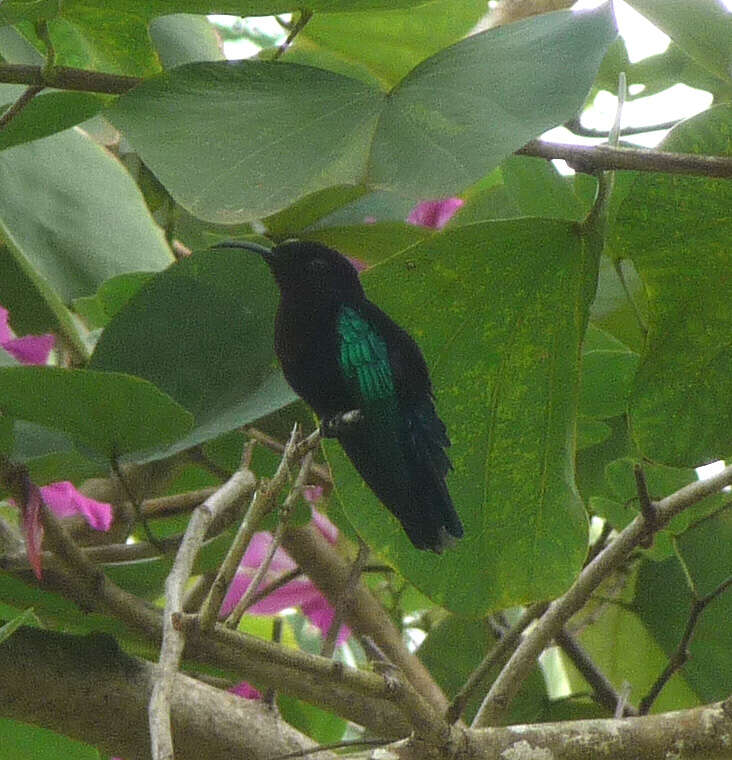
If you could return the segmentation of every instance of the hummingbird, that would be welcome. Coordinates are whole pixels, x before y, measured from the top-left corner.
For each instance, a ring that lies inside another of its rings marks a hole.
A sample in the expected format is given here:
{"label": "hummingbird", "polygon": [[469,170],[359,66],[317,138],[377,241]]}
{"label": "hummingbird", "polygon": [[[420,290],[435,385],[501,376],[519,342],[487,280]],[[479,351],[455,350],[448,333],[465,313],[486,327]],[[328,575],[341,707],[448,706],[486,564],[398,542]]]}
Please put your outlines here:
{"label": "hummingbird", "polygon": [[396,516],[415,548],[439,553],[463,536],[463,528],[448,491],[446,477],[452,466],[445,450],[450,444],[445,426],[437,414],[428,369],[419,346],[409,334],[367,298],[354,265],[336,250],[315,242],[289,240],[270,248],[248,241],[219,242],[216,247],[241,248],[258,253],[267,264],[281,293],[275,324],[275,351],[288,384],[320,417],[322,435],[336,438],[360,475],[382,503]]}

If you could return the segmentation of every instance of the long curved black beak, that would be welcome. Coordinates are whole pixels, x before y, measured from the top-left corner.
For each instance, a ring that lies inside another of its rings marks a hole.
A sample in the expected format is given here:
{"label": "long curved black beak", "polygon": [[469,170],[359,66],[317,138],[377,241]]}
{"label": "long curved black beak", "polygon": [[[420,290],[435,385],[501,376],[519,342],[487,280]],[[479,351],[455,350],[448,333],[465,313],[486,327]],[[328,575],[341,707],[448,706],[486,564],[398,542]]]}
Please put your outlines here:
{"label": "long curved black beak", "polygon": [[235,241],[224,241],[217,243],[210,247],[217,248],[231,248],[247,250],[258,254],[262,256],[266,259],[272,255],[272,249],[257,243],[249,241]]}

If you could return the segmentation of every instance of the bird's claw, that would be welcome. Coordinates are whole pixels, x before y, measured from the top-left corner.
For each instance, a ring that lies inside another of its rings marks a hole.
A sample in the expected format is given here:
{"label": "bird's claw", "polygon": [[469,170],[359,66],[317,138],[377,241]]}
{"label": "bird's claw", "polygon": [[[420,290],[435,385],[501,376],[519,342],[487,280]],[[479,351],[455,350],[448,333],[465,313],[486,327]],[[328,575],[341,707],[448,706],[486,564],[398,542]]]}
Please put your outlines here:
{"label": "bird's claw", "polygon": [[360,408],[347,411],[321,419],[320,432],[322,438],[337,438],[342,431],[349,426],[361,421],[362,415]]}

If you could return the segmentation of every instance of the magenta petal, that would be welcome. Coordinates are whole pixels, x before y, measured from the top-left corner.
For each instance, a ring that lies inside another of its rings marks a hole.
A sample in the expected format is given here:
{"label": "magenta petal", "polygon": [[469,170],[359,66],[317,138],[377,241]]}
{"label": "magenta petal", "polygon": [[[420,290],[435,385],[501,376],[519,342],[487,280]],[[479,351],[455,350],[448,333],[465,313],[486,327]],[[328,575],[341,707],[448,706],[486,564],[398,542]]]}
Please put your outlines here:
{"label": "magenta petal", "polygon": [[28,336],[20,338],[16,338],[8,341],[3,344],[3,348],[17,359],[20,363],[30,365],[43,365],[47,362],[49,355],[55,344],[55,337],[49,334],[38,336]]}
{"label": "magenta petal", "polygon": [[4,347],[5,343],[14,337],[9,327],[8,321],[9,319],[9,311],[0,305],[0,346]]}
{"label": "magenta petal", "polygon": [[114,519],[113,509],[110,504],[99,502],[86,496],[80,492],[69,481],[63,481],[44,486],[40,489],[44,499],[51,510],[59,517],[66,517],[77,514],[82,514],[90,526],[97,530],[108,532]]}
{"label": "magenta petal", "polygon": [[304,487],[303,491],[303,495],[304,499],[312,505],[316,503],[322,499],[324,490],[322,486],[309,485]]}
{"label": "magenta petal", "polygon": [[246,699],[261,699],[262,695],[258,690],[245,681],[227,690],[231,693]]}
{"label": "magenta petal", "polygon": [[460,198],[452,197],[447,199],[424,201],[418,204],[410,213],[406,219],[409,223],[434,229],[442,229],[454,215],[458,209],[464,205],[464,201]]}
{"label": "magenta petal", "polygon": [[[326,637],[335,617],[335,613],[333,608],[323,596],[319,596],[301,607],[303,613],[322,633]],[[347,626],[342,625],[338,633],[336,641],[337,646],[345,642],[351,636],[351,631]]]}
{"label": "magenta petal", "polygon": [[25,488],[26,492],[22,520],[27,556],[36,577],[41,581],[42,573],[42,564],[41,549],[44,531],[41,519],[41,514],[43,499],[39,488],[29,480]]}
{"label": "magenta petal", "polygon": [[[254,534],[245,554],[242,561],[241,566],[247,568],[257,568],[264,560],[271,544],[272,540],[272,535],[268,532],[259,532]],[[294,569],[296,565],[283,549],[278,546],[270,565],[270,570],[278,574],[284,572]]]}
{"label": "magenta petal", "polygon": [[55,343],[55,337],[50,334],[38,336],[28,336],[20,338],[15,338],[9,326],[9,311],[0,305],[0,346],[23,364],[46,364],[48,356]]}
{"label": "magenta petal", "polygon": [[312,521],[327,540],[331,543],[335,543],[338,537],[338,529],[325,515],[313,509],[312,512],[313,516]]}

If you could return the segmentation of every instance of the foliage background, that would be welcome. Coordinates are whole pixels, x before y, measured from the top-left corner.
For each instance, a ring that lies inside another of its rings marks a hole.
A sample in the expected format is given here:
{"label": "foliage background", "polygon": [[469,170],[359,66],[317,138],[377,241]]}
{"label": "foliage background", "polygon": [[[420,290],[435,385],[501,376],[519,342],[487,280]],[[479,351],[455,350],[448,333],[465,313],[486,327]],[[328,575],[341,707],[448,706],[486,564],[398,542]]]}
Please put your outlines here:
{"label": "foliage background", "polygon": [[[578,17],[566,11],[536,16],[465,38],[486,9],[474,0],[393,3],[374,0],[313,0],[312,18],[283,56],[265,44],[259,60],[224,62],[218,32],[202,14],[264,15],[294,10],[284,3],[184,0],[4,2],[0,10],[1,102],[11,107],[26,88],[7,79],[13,65],[44,67],[49,78],[69,66],[107,74],[115,85],[44,90],[0,130],[0,297],[17,335],[53,331],[59,341],[55,367],[22,367],[0,348],[0,451],[27,466],[35,483],[108,477],[110,459],[147,467],[141,499],[215,485],[236,467],[248,424],[284,440],[295,419],[312,428],[313,418],[285,385],[271,352],[276,290],[263,263],[240,252],[206,250],[220,239],[319,240],[369,264],[362,278],[368,294],[419,340],[431,369],[438,406],[453,439],[450,487],[467,531],[459,547],[442,557],[416,553],[335,445],[324,449],[336,485],[323,507],[341,531],[341,549],[349,555],[356,530],[392,570],[368,581],[399,627],[424,640],[418,654],[450,697],[494,641],[485,616],[562,594],[580,571],[589,545],[603,523],[619,531],[638,513],[632,464],[642,461],[654,499],[695,480],[695,467],[730,456],[732,410],[729,181],[708,177],[631,171],[617,174],[606,217],[591,215],[598,181],[587,173],[566,177],[542,159],[512,153],[547,129],[575,117],[600,89],[615,90],[620,70],[647,95],[681,81],[714,94],[713,106],[670,130],[662,150],[729,157],[732,16],[714,0],[690,4],[634,0],[630,4],[668,33],[673,44],[661,55],[630,65],[608,4]],[[628,681],[632,702],[646,694],[681,638],[693,598],[707,594],[732,575],[730,496],[718,493],[686,511],[631,561],[573,625],[577,638],[617,689]],[[732,681],[732,599],[724,593],[704,610],[691,645],[691,661],[664,688],[653,710],[678,709],[723,699]],[[151,643],[107,614],[84,614],[75,603],[7,568],[0,572],[0,617],[11,621],[31,606],[34,626],[74,633],[108,632],[129,652],[151,657]],[[596,716],[585,680],[559,654],[526,682],[510,720],[533,721]],[[118,585],[149,600],[160,600],[171,555],[105,566]],[[60,737],[5,719],[0,722],[1,757],[41,757]],[[282,696],[283,717],[321,742],[343,736],[343,719]],[[443,231],[420,228],[402,221],[418,200],[456,195],[465,203]],[[226,550],[232,527],[206,545],[195,573],[215,569]],[[301,615],[287,616],[287,644],[312,648]],[[176,534],[186,522],[181,516],[150,523],[157,536]],[[278,460],[259,448],[253,466],[258,475],[271,475]],[[241,629],[268,637],[270,622],[246,615]],[[364,654],[353,640],[339,656],[362,665]],[[98,751],[73,744],[67,757],[95,757]],[[6,504],[0,514],[10,524],[17,522],[17,510]],[[182,454],[195,446],[207,467]],[[129,527],[135,540],[145,539],[140,524]]]}

